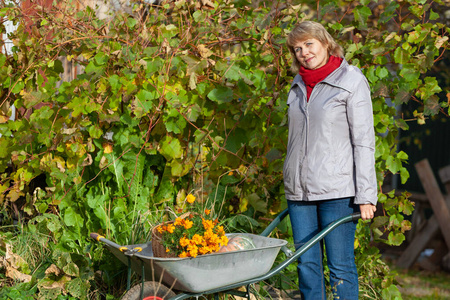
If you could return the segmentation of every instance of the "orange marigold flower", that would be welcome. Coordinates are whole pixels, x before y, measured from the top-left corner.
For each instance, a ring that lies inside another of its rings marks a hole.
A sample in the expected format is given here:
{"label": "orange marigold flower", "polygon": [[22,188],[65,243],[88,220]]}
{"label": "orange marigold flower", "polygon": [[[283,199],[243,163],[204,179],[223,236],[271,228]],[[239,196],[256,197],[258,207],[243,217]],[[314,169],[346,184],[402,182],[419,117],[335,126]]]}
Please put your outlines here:
{"label": "orange marigold flower", "polygon": [[225,235],[221,237],[221,242],[220,240],[221,245],[226,246],[228,244],[228,240],[227,235],[226,237]]}
{"label": "orange marigold flower", "polygon": [[215,229],[217,229],[217,234],[220,235],[224,235],[225,233],[224,228],[223,226],[219,226]]}
{"label": "orange marigold flower", "polygon": [[188,257],[188,253],[184,251],[178,256],[181,258],[183,258]]}
{"label": "orange marigold flower", "polygon": [[199,245],[202,244],[203,240],[203,239],[199,234],[195,234],[192,238],[192,240],[195,244]]}
{"label": "orange marigold flower", "polygon": [[184,220],[184,224],[183,224],[185,229],[189,229],[192,228],[193,224],[193,222],[189,220]]}
{"label": "orange marigold flower", "polygon": [[188,203],[192,204],[194,202],[196,198],[194,195],[190,194],[189,194],[186,199]]}
{"label": "orange marigold flower", "polygon": [[157,229],[157,230],[161,235],[163,232],[163,227],[162,226],[158,226]]}
{"label": "orange marigold flower", "polygon": [[213,233],[212,229],[207,229],[209,230],[206,230],[204,234],[204,238],[208,240],[212,238],[210,237],[212,237],[214,233]]}
{"label": "orange marigold flower", "polygon": [[209,215],[211,211],[212,210],[206,209],[204,210],[206,211],[204,211],[206,215]]}
{"label": "orange marigold flower", "polygon": [[206,230],[214,228],[214,225],[212,220],[210,220],[202,219],[202,223],[204,227],[205,231]]}
{"label": "orange marigold flower", "polygon": [[185,246],[189,245],[190,241],[188,238],[184,237],[180,238],[179,244],[183,247],[187,247]]}
{"label": "orange marigold flower", "polygon": [[189,255],[194,258],[198,255],[198,250],[197,249],[189,251]]}
{"label": "orange marigold flower", "polygon": [[175,226],[179,225],[183,225],[183,219],[178,217],[178,218],[175,219],[174,224]]}
{"label": "orange marigold flower", "polygon": [[170,249],[168,248],[166,248],[166,253],[170,252]]}
{"label": "orange marigold flower", "polygon": [[175,226],[172,224],[168,224],[167,227],[166,231],[170,233],[173,233],[174,229],[175,231]]}
{"label": "orange marigold flower", "polygon": [[203,247],[199,249],[200,254],[206,254],[210,252],[211,252],[209,247]]}

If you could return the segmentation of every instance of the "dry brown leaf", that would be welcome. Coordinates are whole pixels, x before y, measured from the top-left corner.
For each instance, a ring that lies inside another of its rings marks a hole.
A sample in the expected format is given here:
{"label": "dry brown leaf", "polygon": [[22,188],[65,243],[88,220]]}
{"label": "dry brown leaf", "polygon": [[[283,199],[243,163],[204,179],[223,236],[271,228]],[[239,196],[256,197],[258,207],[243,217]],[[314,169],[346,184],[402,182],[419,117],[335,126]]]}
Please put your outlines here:
{"label": "dry brown leaf", "polygon": [[6,267],[6,277],[11,278],[11,279],[23,282],[30,282],[32,277],[31,275],[24,274],[19,271],[18,270],[11,267]]}
{"label": "dry brown leaf", "polygon": [[54,264],[53,264],[48,268],[46,269],[45,273],[46,275],[53,274],[57,276],[59,276],[61,274],[61,270]]}

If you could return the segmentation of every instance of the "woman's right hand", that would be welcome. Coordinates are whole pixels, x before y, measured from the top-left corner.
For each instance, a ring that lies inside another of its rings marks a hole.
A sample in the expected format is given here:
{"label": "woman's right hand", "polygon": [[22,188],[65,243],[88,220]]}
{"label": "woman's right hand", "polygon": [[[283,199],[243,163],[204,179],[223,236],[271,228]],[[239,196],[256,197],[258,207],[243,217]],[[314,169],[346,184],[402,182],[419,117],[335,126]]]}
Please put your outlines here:
{"label": "woman's right hand", "polygon": [[376,210],[376,206],[372,204],[360,204],[361,219],[364,220],[371,220],[374,216],[374,214]]}

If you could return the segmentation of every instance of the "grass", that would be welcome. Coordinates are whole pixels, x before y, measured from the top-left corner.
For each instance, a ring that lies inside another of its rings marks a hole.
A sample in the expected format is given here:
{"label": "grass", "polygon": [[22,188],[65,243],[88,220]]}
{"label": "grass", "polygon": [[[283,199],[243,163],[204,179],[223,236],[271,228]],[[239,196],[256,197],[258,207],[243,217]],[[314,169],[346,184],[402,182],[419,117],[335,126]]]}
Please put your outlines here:
{"label": "grass", "polygon": [[400,286],[399,288],[402,294],[403,300],[439,300],[450,299],[450,273],[446,272],[434,272],[413,269],[406,271],[397,270],[398,274],[397,279]]}

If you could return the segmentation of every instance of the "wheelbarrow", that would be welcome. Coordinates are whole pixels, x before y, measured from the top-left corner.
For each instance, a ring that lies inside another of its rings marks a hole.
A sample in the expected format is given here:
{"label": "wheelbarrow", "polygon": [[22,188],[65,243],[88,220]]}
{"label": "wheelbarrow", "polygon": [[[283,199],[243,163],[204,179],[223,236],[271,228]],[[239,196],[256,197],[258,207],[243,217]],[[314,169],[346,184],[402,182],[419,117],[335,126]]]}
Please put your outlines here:
{"label": "wheelbarrow", "polygon": [[[215,299],[219,299],[219,293],[223,293],[242,297],[250,299],[250,285],[270,278],[278,274],[338,226],[345,223],[358,220],[361,215],[357,213],[338,219],[317,234],[300,248],[293,252],[286,247],[287,241],[268,236],[288,214],[287,208],[279,214],[260,235],[248,234],[240,234],[252,239],[256,247],[252,249],[202,255],[192,258],[164,258],[154,257],[150,241],[144,244],[121,246],[96,233],[89,234],[93,239],[105,243],[106,247],[121,261],[128,266],[127,292],[121,300],[160,300],[169,299],[173,300],[184,299],[206,295],[214,295]],[[141,275],[142,282],[130,288],[131,270]],[[281,249],[288,258],[273,268],[274,261]],[[245,287],[244,291],[236,290],[241,287]],[[230,239],[233,234],[228,234]]]}

